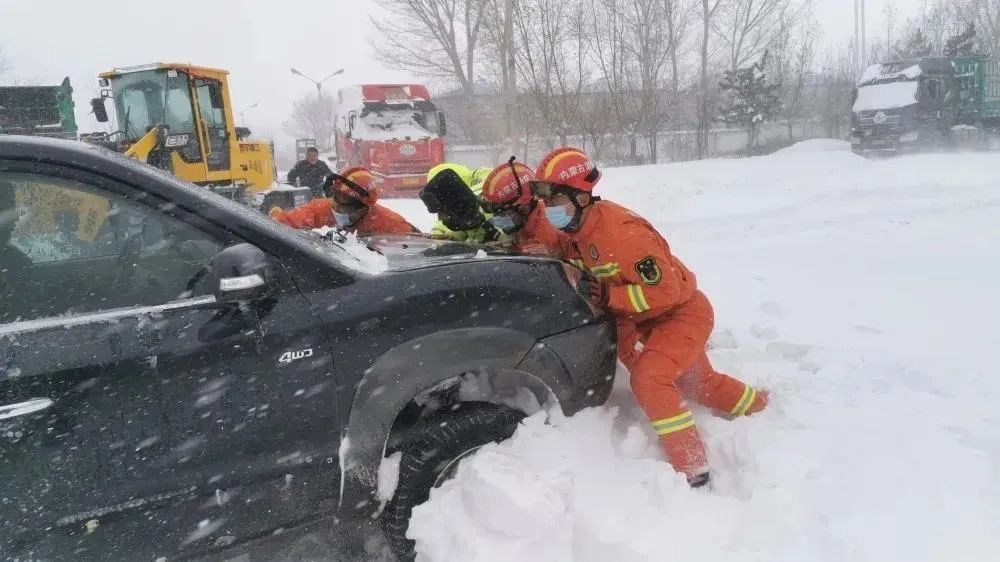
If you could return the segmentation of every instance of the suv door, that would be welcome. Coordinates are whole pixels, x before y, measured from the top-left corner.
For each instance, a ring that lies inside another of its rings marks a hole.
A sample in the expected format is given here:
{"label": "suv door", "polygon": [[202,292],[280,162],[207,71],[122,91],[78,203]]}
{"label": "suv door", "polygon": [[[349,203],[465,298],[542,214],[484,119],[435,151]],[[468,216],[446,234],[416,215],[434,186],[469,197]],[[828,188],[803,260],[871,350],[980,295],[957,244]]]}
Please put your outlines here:
{"label": "suv door", "polygon": [[330,432],[329,453],[335,463],[339,437],[334,400],[316,400],[334,389],[330,356],[307,303],[277,260],[270,296],[248,304],[218,302],[213,279],[204,269],[218,251],[242,240],[151,195],[95,175],[59,167],[0,161],[0,191],[12,192],[13,210],[4,208],[0,192],[0,217],[9,225],[0,246],[0,551],[44,559],[148,559],[230,543],[300,519],[310,504],[303,499],[304,484],[327,460],[309,457],[308,430]]}

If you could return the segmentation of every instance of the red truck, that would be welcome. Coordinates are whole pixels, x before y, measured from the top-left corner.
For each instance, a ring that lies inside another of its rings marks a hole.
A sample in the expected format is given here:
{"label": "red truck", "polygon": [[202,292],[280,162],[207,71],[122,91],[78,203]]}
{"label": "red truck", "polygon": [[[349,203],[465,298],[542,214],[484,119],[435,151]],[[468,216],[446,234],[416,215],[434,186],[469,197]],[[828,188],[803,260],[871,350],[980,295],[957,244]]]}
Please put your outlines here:
{"label": "red truck", "polygon": [[446,122],[444,114],[436,108],[426,87],[418,84],[366,84],[342,88],[338,91],[335,134],[339,167],[362,166],[370,169],[384,197],[413,197],[425,185],[427,171],[444,161],[445,153],[444,136],[446,132]]}

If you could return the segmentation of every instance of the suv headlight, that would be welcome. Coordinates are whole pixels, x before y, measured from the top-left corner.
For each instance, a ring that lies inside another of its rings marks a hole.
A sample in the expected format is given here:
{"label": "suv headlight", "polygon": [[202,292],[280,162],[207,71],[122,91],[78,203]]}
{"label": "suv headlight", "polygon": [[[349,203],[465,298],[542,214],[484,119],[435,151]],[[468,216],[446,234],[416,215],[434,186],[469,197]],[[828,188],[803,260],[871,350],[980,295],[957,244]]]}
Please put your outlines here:
{"label": "suv headlight", "polygon": [[919,133],[915,131],[911,132],[905,133],[900,136],[900,143],[906,143],[913,142],[917,141],[919,137]]}

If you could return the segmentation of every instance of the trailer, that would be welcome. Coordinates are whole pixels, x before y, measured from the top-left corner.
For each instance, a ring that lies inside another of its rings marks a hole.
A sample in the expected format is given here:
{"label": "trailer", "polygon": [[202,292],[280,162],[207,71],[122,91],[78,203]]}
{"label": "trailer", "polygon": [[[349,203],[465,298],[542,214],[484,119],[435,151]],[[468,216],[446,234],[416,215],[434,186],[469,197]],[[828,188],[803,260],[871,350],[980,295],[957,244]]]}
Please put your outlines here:
{"label": "trailer", "polygon": [[78,132],[75,116],[75,108],[72,97],[73,89],[67,76],[59,86],[0,86],[0,134],[13,134],[76,139]]}

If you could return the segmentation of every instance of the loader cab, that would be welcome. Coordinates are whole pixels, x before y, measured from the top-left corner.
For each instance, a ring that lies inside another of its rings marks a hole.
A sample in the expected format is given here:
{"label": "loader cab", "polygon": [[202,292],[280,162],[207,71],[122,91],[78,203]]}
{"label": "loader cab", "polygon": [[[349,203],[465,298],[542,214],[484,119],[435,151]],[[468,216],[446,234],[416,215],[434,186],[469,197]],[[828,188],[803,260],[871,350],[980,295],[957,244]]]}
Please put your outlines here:
{"label": "loader cab", "polygon": [[230,183],[237,179],[232,169],[233,151],[237,142],[229,97],[226,71],[183,65],[154,65],[124,68],[101,74],[102,97],[112,99],[117,120],[117,134],[124,148],[135,144],[154,127],[162,126],[164,130],[160,140],[147,159],[149,163],[171,172],[181,178],[198,184],[211,185]]}

